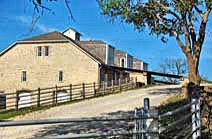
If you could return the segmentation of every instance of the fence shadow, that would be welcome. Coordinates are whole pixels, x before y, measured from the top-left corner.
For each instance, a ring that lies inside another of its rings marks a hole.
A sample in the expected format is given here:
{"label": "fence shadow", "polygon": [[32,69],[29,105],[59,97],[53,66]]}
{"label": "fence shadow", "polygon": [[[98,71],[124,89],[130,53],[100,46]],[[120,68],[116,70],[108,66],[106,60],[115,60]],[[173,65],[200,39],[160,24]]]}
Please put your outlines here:
{"label": "fence shadow", "polygon": [[[134,127],[134,121],[108,121],[104,122],[100,121],[96,121],[92,122],[74,123],[65,124],[55,125],[46,126],[42,129],[36,134],[35,133],[34,138],[36,138],[48,136],[54,136],[56,137],[62,135],[84,134],[87,133],[106,133],[119,132],[132,131]],[[97,117],[93,117],[94,119],[97,118],[126,118],[131,117],[134,115],[134,111],[119,111],[115,112],[109,113],[104,113],[103,116]],[[126,137],[128,136],[123,136]]]}

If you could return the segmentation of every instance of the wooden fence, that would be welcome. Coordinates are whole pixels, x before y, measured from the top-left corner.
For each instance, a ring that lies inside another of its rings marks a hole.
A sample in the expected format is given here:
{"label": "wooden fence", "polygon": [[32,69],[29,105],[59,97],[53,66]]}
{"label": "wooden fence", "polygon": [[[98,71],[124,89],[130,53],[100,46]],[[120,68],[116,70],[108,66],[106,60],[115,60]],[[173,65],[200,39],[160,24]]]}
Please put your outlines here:
{"label": "wooden fence", "polygon": [[130,80],[123,80],[113,81],[113,80],[109,82],[102,82],[101,84],[93,82],[93,83],[71,84],[63,86],[57,86],[46,88],[40,88],[33,90],[26,90],[18,91],[11,93],[5,93],[3,99],[0,99],[1,103],[0,104],[0,111],[3,111],[13,109],[20,110],[18,109],[29,107],[39,107],[47,105],[52,105],[54,106],[59,104],[64,103],[75,101],[82,100],[95,97],[102,96],[109,94],[116,93],[127,90],[132,89],[138,87],[135,85],[137,85],[136,81]]}
{"label": "wooden fence", "polygon": [[[90,126],[98,123],[99,121],[103,126],[107,122],[117,123],[120,124],[124,121],[132,121],[134,124],[134,128],[130,127],[125,130],[122,129],[116,125],[120,131],[108,131],[88,133],[72,133],[65,135],[66,134],[50,135],[46,137],[38,137],[41,138],[63,139],[67,138],[71,139],[86,138],[101,138],[116,137],[125,138],[142,139],[146,139],[151,138],[158,139],[161,133],[165,131],[169,132],[170,128],[172,128],[179,124],[183,121],[187,120],[189,121],[188,126],[190,129],[186,130],[185,137],[178,137],[180,132],[176,133],[176,138],[188,138],[197,139],[201,137],[201,128],[200,105],[200,98],[194,98],[187,104],[182,107],[177,108],[172,111],[160,114],[157,109],[150,109],[149,99],[145,97],[144,102],[144,107],[135,109],[135,115],[128,117],[121,117],[111,118],[113,117],[105,118],[79,118],[73,119],[69,118],[65,119],[52,119],[32,120],[10,121],[4,121],[0,122],[0,127],[20,126],[48,124],[74,123],[78,125],[81,124],[89,123]],[[163,118],[176,115],[176,114],[181,112],[187,110],[190,109],[192,110],[178,120],[171,123],[165,126],[161,126],[160,122]],[[75,129],[76,130],[80,130],[83,128]],[[103,128],[104,126],[100,127]]]}

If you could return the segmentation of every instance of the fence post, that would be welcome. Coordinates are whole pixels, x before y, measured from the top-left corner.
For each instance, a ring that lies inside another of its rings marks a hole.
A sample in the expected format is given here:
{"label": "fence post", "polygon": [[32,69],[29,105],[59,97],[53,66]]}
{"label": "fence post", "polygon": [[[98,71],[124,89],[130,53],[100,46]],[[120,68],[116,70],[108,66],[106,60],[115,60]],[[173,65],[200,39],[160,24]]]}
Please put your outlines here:
{"label": "fence post", "polygon": [[119,77],[119,87],[120,93],[122,91],[121,84],[121,79]]}
{"label": "fence post", "polygon": [[[148,130],[147,123],[147,118],[149,114],[148,115],[150,107],[150,103],[149,98],[144,98],[144,104],[143,115],[143,119],[144,117],[142,124],[143,122],[143,129],[146,133],[147,131]],[[143,134],[142,135],[142,139],[147,139],[148,135],[149,134],[145,133]]]}
{"label": "fence post", "polygon": [[95,98],[97,96],[96,91],[96,86],[94,81],[93,84],[94,94]]}
{"label": "fence post", "polygon": [[127,91],[129,88],[129,79],[127,77]]}
{"label": "fence post", "polygon": [[196,139],[201,137],[201,124],[200,109],[200,100],[196,98],[192,98],[191,100],[192,106],[191,105],[192,119],[192,139]]}
{"label": "fence post", "polygon": [[137,80],[137,76],[135,79],[135,88],[137,88],[137,83],[138,85]]}
{"label": "fence post", "polygon": [[142,119],[137,119],[139,118],[143,118],[141,117],[142,115],[142,109],[140,112],[138,108],[135,108],[134,115],[136,119],[135,121],[134,130],[135,133],[133,135],[133,139],[141,139],[142,135],[142,133],[138,133],[142,130]]}
{"label": "fence post", "polygon": [[19,97],[19,93],[20,92],[16,91],[16,106],[15,104],[16,108],[16,111],[18,111],[18,107]]}
{"label": "fence post", "polygon": [[196,107],[197,113],[197,125],[198,129],[197,134],[199,137],[200,139],[201,137],[201,117],[200,106],[201,102],[200,104],[200,98],[199,100],[198,98]]}
{"label": "fence post", "polygon": [[72,84],[70,84],[70,101],[72,101]]}
{"label": "fence post", "polygon": [[40,107],[40,92],[41,90],[39,86],[38,90],[37,103],[37,107]]}
{"label": "fence post", "polygon": [[103,91],[103,97],[105,94],[105,81],[102,81]]}
{"label": "fence post", "polygon": [[114,80],[112,80],[112,94],[114,91]]}
{"label": "fence post", "polygon": [[105,87],[105,95],[108,90],[108,81],[107,79],[104,85]]}
{"label": "fence post", "polygon": [[85,98],[85,83],[83,83],[82,86],[82,94],[84,100]]}
{"label": "fence post", "polygon": [[[138,120],[136,119],[135,118],[134,129],[133,139],[137,139],[137,133],[136,133],[138,130],[138,125],[137,127],[138,123]],[[137,108],[135,108],[134,113],[134,117],[137,118]]]}
{"label": "fence post", "polygon": [[55,97],[56,99],[55,94],[56,94],[54,90],[52,95],[53,95],[52,105],[56,104],[55,103]]}
{"label": "fence post", "polygon": [[55,88],[56,89],[55,94],[55,98],[56,98],[55,102],[57,105],[57,103],[58,99],[57,101],[58,97],[57,93],[58,89],[57,84]]}

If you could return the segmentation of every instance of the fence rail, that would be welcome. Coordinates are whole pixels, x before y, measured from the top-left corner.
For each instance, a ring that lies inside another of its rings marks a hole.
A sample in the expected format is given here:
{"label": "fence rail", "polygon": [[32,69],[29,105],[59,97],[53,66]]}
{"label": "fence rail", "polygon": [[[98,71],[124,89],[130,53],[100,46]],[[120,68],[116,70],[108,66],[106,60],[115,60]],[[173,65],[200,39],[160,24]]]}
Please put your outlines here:
{"label": "fence rail", "polygon": [[3,94],[5,98],[0,101],[5,101],[1,103],[0,104],[0,112],[2,111],[6,111],[12,109],[18,110],[23,108],[30,107],[40,107],[46,105],[56,105],[62,103],[80,100],[101,96],[118,92],[135,88],[137,83],[132,80],[120,80],[118,81],[106,82],[102,82],[101,84],[93,82],[93,83],[72,84],[68,85],[51,87],[45,88],[41,88],[30,90],[26,90],[18,91],[11,93],[5,93]]}
{"label": "fence rail", "polygon": [[[0,127],[18,126],[37,125],[50,124],[73,123],[77,124],[84,123],[89,123],[89,125],[96,124],[93,122],[99,122],[103,125],[106,122],[112,122],[112,123],[116,122],[121,123],[121,121],[126,121],[135,123],[133,127],[129,130],[119,131],[113,131],[97,133],[70,134],[65,135],[53,136],[47,136],[47,138],[52,138],[56,139],[65,138],[93,138],[102,137],[100,138],[126,136],[135,139],[143,139],[152,138],[156,139],[160,137],[160,134],[164,132],[164,131],[168,132],[170,128],[175,126],[175,125],[180,123],[185,120],[190,121],[188,127],[188,133],[186,133],[186,137],[192,137],[192,139],[196,139],[201,137],[201,128],[200,105],[200,99],[194,98],[189,102],[185,105],[183,107],[177,108],[175,110],[160,114],[157,109],[150,107],[150,103],[148,98],[144,98],[144,107],[135,109],[134,114],[129,117],[109,118],[78,118],[72,119],[74,118],[60,119],[52,119],[32,120],[10,121],[4,121],[0,122]],[[191,109],[190,113],[183,116],[179,119],[171,123],[169,123],[165,126],[161,124],[161,119],[168,117],[173,116],[182,111],[189,110],[187,109]]]}

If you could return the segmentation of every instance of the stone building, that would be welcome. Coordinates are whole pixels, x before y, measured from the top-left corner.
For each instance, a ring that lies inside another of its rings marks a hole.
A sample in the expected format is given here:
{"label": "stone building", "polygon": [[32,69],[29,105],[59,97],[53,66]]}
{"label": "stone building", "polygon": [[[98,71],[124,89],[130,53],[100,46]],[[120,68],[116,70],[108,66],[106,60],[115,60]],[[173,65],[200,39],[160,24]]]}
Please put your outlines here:
{"label": "stone building", "polygon": [[[62,33],[56,31],[17,41],[0,53],[0,100],[6,99],[2,94],[9,93],[14,93],[18,91],[20,96],[27,96],[27,100],[30,100],[31,96],[30,92],[35,89],[48,87],[69,85],[70,84],[94,83],[101,84],[104,80],[109,86],[112,80],[118,81],[120,79],[122,80],[129,79],[131,73],[126,70],[128,68],[133,69],[133,57],[130,55],[119,50],[116,51],[114,47],[102,41],[91,40],[87,41],[81,41],[80,38],[81,34],[72,28],[69,28]],[[114,68],[117,66],[124,67],[120,69]]]}
{"label": "stone building", "polygon": [[133,58],[133,67],[134,69],[143,70],[147,71],[148,69],[148,64],[145,62],[136,58]]}
{"label": "stone building", "polygon": [[116,57],[115,52],[116,52],[115,47],[111,46],[111,45],[106,43],[106,42],[98,40],[86,40],[84,41],[79,41],[78,43],[85,49],[94,55],[94,56],[99,58],[106,66],[106,68],[101,68],[101,73],[100,77],[101,81],[105,81],[109,83],[107,84],[110,85],[112,80],[117,81],[120,79],[122,80],[126,80],[126,78],[129,78],[129,73],[124,70],[121,70],[115,69],[112,67],[116,65],[115,64],[114,61]]}
{"label": "stone building", "polygon": [[133,56],[132,56],[129,54],[125,52],[120,50],[116,50],[115,53],[115,65],[119,67],[128,68],[133,68]]}
{"label": "stone building", "polygon": [[100,58],[94,55],[86,49],[79,44],[79,38],[72,34],[73,39],[59,32],[49,32],[51,33],[44,34],[30,38],[19,41],[17,41],[0,53],[0,97],[2,101],[3,94],[8,93],[14,93],[17,91],[19,92],[19,96],[28,96],[23,98],[28,100],[29,102],[31,98],[30,91],[38,88],[43,88],[56,86],[62,86],[71,84],[94,83],[101,83],[106,77],[104,68],[108,65],[105,64],[111,61],[105,62]]}

